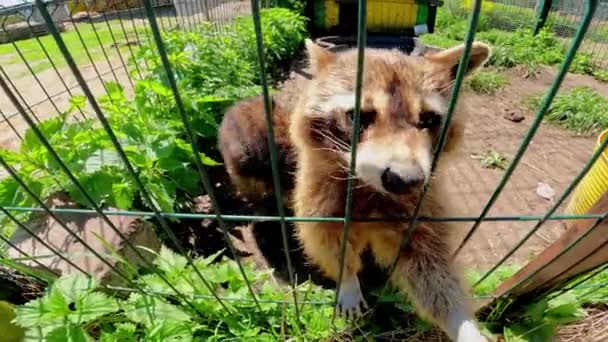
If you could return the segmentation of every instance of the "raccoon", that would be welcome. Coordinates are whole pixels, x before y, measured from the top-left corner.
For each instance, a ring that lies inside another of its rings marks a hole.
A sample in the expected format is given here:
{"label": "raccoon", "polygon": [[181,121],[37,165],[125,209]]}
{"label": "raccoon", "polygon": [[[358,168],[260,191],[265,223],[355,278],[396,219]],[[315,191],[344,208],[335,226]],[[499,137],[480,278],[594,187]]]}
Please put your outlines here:
{"label": "raccoon", "polygon": [[[423,56],[408,56],[397,50],[365,48],[361,104],[353,196],[353,216],[357,219],[407,216],[412,213],[424,186],[429,185],[420,216],[444,216],[447,209],[442,197],[441,176],[431,174],[433,156],[464,46],[446,50],[428,53]],[[274,129],[286,162],[282,166],[289,175],[295,169],[295,178],[290,178],[289,197],[295,216],[344,216],[351,155],[357,60],[357,50],[330,52],[307,39],[306,44],[312,77],[291,114],[275,109],[274,120],[283,126]],[[366,249],[371,251],[378,266],[388,268],[397,260],[396,267],[390,278],[391,282],[409,296],[421,316],[434,322],[454,341],[486,341],[477,325],[456,271],[450,259],[450,231],[444,222],[420,222],[406,247],[400,244],[408,223],[392,221],[356,222],[352,223],[346,246],[346,254],[337,308],[343,316],[358,317],[368,307],[361,292],[358,274],[362,269],[361,255]],[[266,149],[253,147],[266,145],[262,106],[259,98],[237,104],[226,116],[220,130],[220,151],[237,150],[242,153],[223,153],[227,165],[235,161],[245,161],[249,166],[269,159]],[[338,281],[343,224],[338,222],[297,222],[296,236],[309,260],[329,278]],[[448,163],[450,153],[458,143],[463,133],[466,110],[459,103],[455,110],[441,160]],[[474,42],[466,75],[482,65],[490,55],[489,46]],[[239,189],[242,179],[257,180],[227,166],[234,183]],[[240,136],[231,135],[230,126],[240,126]]]}

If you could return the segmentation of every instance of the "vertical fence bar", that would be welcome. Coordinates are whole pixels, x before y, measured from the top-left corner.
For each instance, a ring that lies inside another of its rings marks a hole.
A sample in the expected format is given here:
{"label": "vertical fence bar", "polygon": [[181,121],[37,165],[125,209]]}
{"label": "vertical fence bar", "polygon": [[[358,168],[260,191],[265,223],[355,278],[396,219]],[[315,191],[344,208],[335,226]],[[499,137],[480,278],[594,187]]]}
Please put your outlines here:
{"label": "vertical fence bar", "polygon": [[535,115],[535,118],[523,139],[513,159],[509,165],[497,187],[484,207],[478,218],[468,232],[454,253],[454,257],[459,253],[466,244],[477,229],[495,202],[498,198],[527,149],[529,145],[558,91],[562,83],[588,28],[597,7],[598,0],[585,0],[585,11],[583,19],[577,31],[577,33],[566,54],[566,56],[549,90],[545,96]]}
{"label": "vertical fence bar", "polygon": [[[38,36],[34,34],[34,37],[46,58],[50,63],[52,68],[55,72],[66,91],[72,97],[72,93],[58,69],[55,63],[48,52],[48,51]],[[30,30],[33,31],[33,28],[31,24],[31,20],[33,15],[33,11],[26,20],[26,22]],[[86,117],[82,109],[78,107],[78,111],[81,113],[81,118],[85,119]]]}
{"label": "vertical fence bar", "polygon": [[[61,253],[51,246],[45,241],[39,237],[31,230],[27,226],[21,222],[13,215],[0,204],[0,212],[7,217],[20,228],[22,229],[38,242],[50,251],[51,251],[61,259],[78,271],[87,276],[91,278],[91,275],[80,267],[64,256]],[[4,159],[0,155],[0,163],[10,174],[11,170],[9,165],[5,163]],[[29,188],[22,186],[27,193]],[[56,221],[61,224],[60,221]]]}
{"label": "vertical fence bar", "polygon": [[[41,263],[35,258],[31,256],[24,251],[16,245],[14,244],[0,233],[0,240],[15,250],[20,254],[24,256],[24,258],[33,260],[36,265],[41,268],[48,272],[56,277],[60,277],[60,274],[55,271],[51,269],[47,266]],[[0,211],[3,211],[3,209],[0,205]],[[0,260],[2,260],[2,258],[0,255]]]}
{"label": "vertical fence bar", "polygon": [[176,102],[177,110],[183,123],[190,144],[192,149],[194,160],[205,190],[211,202],[214,209],[214,213],[222,231],[227,244],[238,266],[239,270],[256,305],[259,311],[262,312],[260,305],[251,286],[251,283],[246,275],[235,248],[230,239],[227,227],[222,217],[214,191],[205,168],[202,164],[196,144],[195,136],[192,129],[183,104],[165,48],[157,25],[155,16],[152,9],[151,0],[144,0],[146,11],[152,32],[154,38],[171,88]]}
{"label": "vertical fence bar", "polygon": [[300,315],[297,299],[296,282],[290,253],[285,216],[285,212],[279,169],[278,149],[275,140],[272,117],[272,109],[266,72],[265,59],[260,12],[258,0],[251,0],[254,27],[256,38],[256,45],[258,57],[258,61],[264,101],[265,116],[267,129],[267,140],[270,152],[271,164],[275,196],[278,211],[280,218],[280,223],[283,247],[288,269],[289,280],[293,290],[293,297],[296,315],[299,321]]}
{"label": "vertical fence bar", "polygon": [[[443,120],[441,132],[433,154],[433,159],[431,167],[431,174],[433,173],[446,141],[450,122],[455,111],[457,102],[466,71],[468,67],[476,29],[479,19],[482,0],[475,0],[470,17],[467,35],[465,39],[465,46],[464,51],[459,62],[458,68],[453,86],[447,111]],[[404,247],[408,245],[416,229],[416,225],[418,221],[418,215],[429,186],[428,182],[423,188],[415,207],[414,211],[410,217],[408,227],[401,241],[401,246]],[[392,275],[396,268],[399,258],[398,254],[389,270],[389,275]],[[383,288],[383,294],[388,288],[388,284]]]}
{"label": "vertical fence bar", "polygon": [[537,17],[533,31],[533,35],[537,35],[540,31],[545,25],[550,11],[552,6],[552,0],[542,0],[542,2],[540,5],[538,12]]}
{"label": "vertical fence bar", "polygon": [[340,267],[338,277],[336,284],[336,290],[334,304],[335,309],[337,306],[344,269],[347,242],[352,221],[352,214],[356,168],[357,147],[359,139],[361,102],[363,80],[364,68],[364,54],[367,43],[366,21],[367,15],[367,0],[358,0],[357,48],[357,65],[355,91],[355,100],[353,112],[353,126],[351,134],[351,150],[349,170],[349,176],[347,182],[345,209],[345,214],[342,239],[340,249],[339,263]]}
{"label": "vertical fence bar", "polygon": [[[27,115],[24,109],[20,104],[7,86],[2,77],[0,77],[0,85],[3,89],[14,105],[22,115],[40,142],[47,150],[56,163],[61,167],[64,172],[101,217],[119,236],[135,253],[141,260],[147,263],[147,261],[143,256],[118,228],[109,219],[86,191],[61,159],[45,137],[32,120]],[[131,284],[135,284],[129,277],[120,272],[82,239],[77,235],[62,221],[52,212],[48,208],[36,194],[27,187],[27,186],[5,161],[0,156],[0,162],[10,174],[28,194],[56,221],[73,237],[80,243],[91,251],[95,256],[112,270],[116,274]],[[156,272],[160,277],[165,280],[170,287],[177,293],[179,293],[160,272]]]}
{"label": "vertical fence bar", "polygon": [[[150,195],[141,182],[113,131],[81,74],[65,44],[53,22],[51,17],[45,6],[43,0],[36,0],[36,4],[47,26],[71,70],[81,87],[93,109],[110,139],[119,156],[128,172],[132,177],[142,195],[143,199],[146,203],[153,211],[155,216],[159,221],[164,231],[178,249],[186,258],[199,278],[208,290],[212,293],[223,308],[230,312],[223,302],[219,298],[212,287],[193,262],[191,258],[185,251],[167,224],[165,218],[161,215],[159,210],[151,199]],[[181,297],[197,312],[202,315],[198,310],[183,294]]]}

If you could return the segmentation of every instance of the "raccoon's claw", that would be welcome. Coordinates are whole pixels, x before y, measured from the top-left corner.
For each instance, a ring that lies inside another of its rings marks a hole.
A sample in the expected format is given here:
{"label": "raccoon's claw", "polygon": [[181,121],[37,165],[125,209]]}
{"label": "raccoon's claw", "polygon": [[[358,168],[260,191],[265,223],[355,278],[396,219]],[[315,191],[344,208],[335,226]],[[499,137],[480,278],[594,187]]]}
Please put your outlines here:
{"label": "raccoon's claw", "polygon": [[355,319],[361,317],[365,311],[369,308],[365,300],[362,295],[359,284],[358,279],[351,280],[342,284],[338,297],[338,301],[336,309],[340,316],[350,319]]}

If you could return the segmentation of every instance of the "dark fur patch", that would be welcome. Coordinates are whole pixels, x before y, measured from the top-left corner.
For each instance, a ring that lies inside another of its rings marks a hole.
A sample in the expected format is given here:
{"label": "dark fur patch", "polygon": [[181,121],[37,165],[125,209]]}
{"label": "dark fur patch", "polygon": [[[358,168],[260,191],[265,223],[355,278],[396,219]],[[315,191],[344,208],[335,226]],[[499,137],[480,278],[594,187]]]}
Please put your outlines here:
{"label": "dark fur patch", "polygon": [[394,74],[393,78],[389,84],[387,90],[389,94],[388,114],[392,122],[398,125],[403,125],[407,123],[413,124],[408,108],[403,95],[403,84],[401,80],[397,74]]}

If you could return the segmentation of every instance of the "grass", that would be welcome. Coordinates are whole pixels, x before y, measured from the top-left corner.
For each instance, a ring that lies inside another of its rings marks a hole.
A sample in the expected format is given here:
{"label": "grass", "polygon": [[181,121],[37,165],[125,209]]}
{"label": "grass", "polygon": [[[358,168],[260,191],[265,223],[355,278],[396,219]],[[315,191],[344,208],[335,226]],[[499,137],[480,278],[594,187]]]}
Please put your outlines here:
{"label": "grass", "polygon": [[[80,65],[89,62],[86,50],[83,47],[79,33],[94,62],[105,58],[102,50],[106,52],[109,58],[117,56],[112,33],[122,53],[127,52],[126,42],[136,41],[134,29],[130,23],[124,23],[124,32],[118,20],[112,20],[108,22],[109,26],[104,23],[80,23],[76,24],[78,31],[72,27],[68,31],[61,33],[63,39],[76,63]],[[36,73],[46,70],[53,66],[47,58],[40,44],[44,46],[52,60],[58,67],[65,66],[66,62],[55,42],[54,38],[50,34],[39,38],[40,43],[34,38],[14,42],[24,58]],[[0,44],[0,54],[3,58],[2,63],[4,67],[23,65],[22,59],[12,43]]]}
{"label": "grass", "polygon": [[[605,129],[608,129],[608,100],[596,91],[588,87],[576,87],[557,95],[545,117],[546,121],[567,129],[577,134],[582,135],[595,134]],[[527,104],[533,108],[537,107],[540,100],[540,96],[534,96],[527,100]]]}
{"label": "grass", "polygon": [[466,83],[467,88],[479,94],[494,95],[498,91],[503,89],[509,82],[506,76],[501,72],[497,70],[479,70],[467,78]]}

